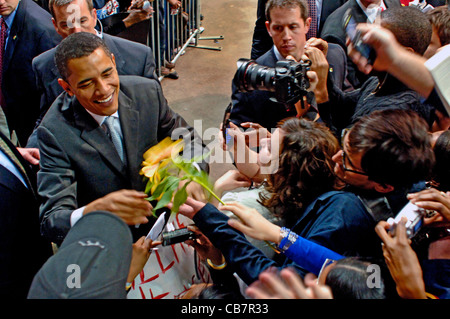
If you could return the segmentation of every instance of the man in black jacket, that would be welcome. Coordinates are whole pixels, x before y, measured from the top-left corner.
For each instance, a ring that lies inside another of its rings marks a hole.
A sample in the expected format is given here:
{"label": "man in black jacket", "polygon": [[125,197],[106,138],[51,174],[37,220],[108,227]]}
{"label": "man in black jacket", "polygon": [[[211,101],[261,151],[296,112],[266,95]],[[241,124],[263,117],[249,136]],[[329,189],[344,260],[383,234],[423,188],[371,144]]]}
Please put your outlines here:
{"label": "man in black jacket", "polygon": [[8,138],[13,138],[15,133],[21,146],[25,146],[39,114],[39,97],[32,68],[32,59],[39,54],[52,48],[60,42],[61,38],[52,27],[48,13],[31,0],[6,0],[0,6],[0,15],[6,23],[6,40],[2,62],[1,89],[3,97],[0,101],[1,106],[6,116],[10,133]]}
{"label": "man in black jacket", "polygon": [[36,176],[30,169],[29,164],[21,155],[18,150],[4,134],[0,133],[0,252],[0,296],[4,298],[25,298],[34,276],[39,269],[52,254],[51,243],[40,236],[39,217],[39,204],[36,186]]}

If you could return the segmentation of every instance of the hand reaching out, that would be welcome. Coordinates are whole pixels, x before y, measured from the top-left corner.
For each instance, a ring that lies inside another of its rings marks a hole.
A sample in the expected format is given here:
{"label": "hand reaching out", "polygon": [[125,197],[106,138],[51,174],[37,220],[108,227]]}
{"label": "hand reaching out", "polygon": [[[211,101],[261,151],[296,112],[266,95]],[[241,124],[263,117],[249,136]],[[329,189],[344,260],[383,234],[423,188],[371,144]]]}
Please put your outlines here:
{"label": "hand reaching out", "polygon": [[202,232],[195,226],[188,226],[188,229],[194,232],[196,236],[196,238],[192,240],[187,240],[185,243],[193,247],[197,252],[199,256],[202,261],[206,261],[206,259],[210,259],[213,264],[219,265],[223,263],[223,256],[220,250],[216,248]]}
{"label": "hand reaching out", "polygon": [[298,274],[293,270],[289,268],[284,268],[278,274],[278,270],[269,268],[269,269],[261,273],[258,280],[251,284],[246,290],[246,294],[252,298],[257,299],[331,299],[333,298],[331,290],[328,286],[317,284],[313,274],[307,274],[303,282]]}
{"label": "hand reaching out", "polygon": [[228,220],[228,224],[232,227],[253,238],[260,240],[267,240],[277,244],[281,241],[280,234],[280,227],[272,223],[265,218],[256,210],[245,206],[236,202],[232,202],[218,208],[222,210],[230,211],[240,219],[238,220],[231,218]]}
{"label": "hand reaching out", "polygon": [[226,172],[226,173],[216,180],[214,187],[215,193],[220,197],[225,191],[229,191],[233,190],[237,188],[245,187],[249,187],[251,185],[251,181],[248,177],[241,173],[237,170],[230,170]]}
{"label": "hand reaching out", "polygon": [[401,298],[408,299],[426,299],[425,288],[422,271],[418,258],[416,254],[410,245],[410,241],[406,235],[405,218],[404,218],[397,224],[395,234],[393,236],[386,231],[390,228],[390,224],[384,221],[379,222],[375,228],[376,232],[383,242],[383,254],[392,277],[396,283],[398,293]]}
{"label": "hand reaching out", "polygon": [[146,193],[133,190],[120,190],[111,193],[92,202],[87,205],[84,210],[84,214],[86,214],[93,211],[102,210],[108,211],[120,217],[125,223],[129,225],[144,224],[148,222],[147,216],[151,216],[152,206],[146,199],[148,196]]}
{"label": "hand reaching out", "polygon": [[434,219],[433,221],[442,221],[443,218],[447,221],[450,221],[450,192],[445,193],[433,188],[431,188],[416,193],[408,194],[407,197],[411,202],[421,208],[438,212],[442,218],[438,219]]}
{"label": "hand reaching out", "polygon": [[24,159],[33,165],[39,165],[40,156],[39,149],[37,148],[22,148],[18,147],[17,149]]}
{"label": "hand reaching out", "polygon": [[[193,219],[196,213],[203,208],[206,204],[200,201],[194,199],[188,196],[184,204],[182,204],[179,208],[179,213],[191,219]],[[170,209],[171,208],[173,204],[169,203],[167,207]]]}
{"label": "hand reaching out", "polygon": [[133,244],[132,256],[129,273],[128,275],[127,282],[131,283],[136,277],[143,269],[151,254],[151,249],[161,244],[161,241],[153,241],[149,238],[147,239],[143,236]]}

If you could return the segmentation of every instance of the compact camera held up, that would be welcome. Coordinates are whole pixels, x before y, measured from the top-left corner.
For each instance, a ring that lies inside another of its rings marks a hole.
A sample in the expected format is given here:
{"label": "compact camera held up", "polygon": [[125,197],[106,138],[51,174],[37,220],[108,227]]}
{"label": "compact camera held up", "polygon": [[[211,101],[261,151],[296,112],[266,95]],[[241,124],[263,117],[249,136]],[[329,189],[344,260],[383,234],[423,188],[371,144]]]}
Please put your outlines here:
{"label": "compact camera held up", "polygon": [[311,61],[307,60],[299,62],[288,60],[282,60],[277,62],[275,68],[259,65],[253,60],[242,58],[238,60],[238,68],[234,78],[235,83],[241,92],[250,92],[256,90],[270,91],[275,93],[275,97],[270,98],[275,102],[286,104],[294,104],[300,100],[307,94],[307,89],[311,86],[306,73],[310,69]]}
{"label": "compact camera held up", "polygon": [[185,227],[183,228],[177,229],[175,230],[162,233],[162,244],[163,246],[167,246],[175,244],[186,241],[187,240],[195,239],[196,237],[195,233],[189,230],[187,230],[189,229]]}
{"label": "compact camera held up", "polygon": [[387,221],[388,224],[390,224],[390,232],[394,233],[397,225],[401,220],[404,216],[407,220],[406,224],[405,224],[407,236],[410,240],[412,238],[419,232],[423,225],[423,221],[425,216],[428,212],[427,210],[421,208],[410,202],[406,205],[405,205],[395,218],[389,218]]}

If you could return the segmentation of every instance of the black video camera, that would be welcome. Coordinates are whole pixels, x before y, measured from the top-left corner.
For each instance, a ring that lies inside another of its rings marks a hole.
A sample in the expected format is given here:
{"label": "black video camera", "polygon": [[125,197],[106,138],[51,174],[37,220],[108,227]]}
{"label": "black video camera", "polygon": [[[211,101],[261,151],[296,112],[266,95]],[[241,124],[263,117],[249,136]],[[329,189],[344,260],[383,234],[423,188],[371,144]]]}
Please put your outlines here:
{"label": "black video camera", "polygon": [[310,82],[305,73],[310,69],[311,61],[309,60],[298,62],[287,60],[278,61],[275,68],[259,65],[253,60],[242,58],[238,60],[238,68],[234,78],[235,83],[241,92],[250,92],[256,90],[270,91],[275,93],[275,97],[270,98],[275,102],[286,104],[294,104],[307,95],[307,90],[310,86]]}

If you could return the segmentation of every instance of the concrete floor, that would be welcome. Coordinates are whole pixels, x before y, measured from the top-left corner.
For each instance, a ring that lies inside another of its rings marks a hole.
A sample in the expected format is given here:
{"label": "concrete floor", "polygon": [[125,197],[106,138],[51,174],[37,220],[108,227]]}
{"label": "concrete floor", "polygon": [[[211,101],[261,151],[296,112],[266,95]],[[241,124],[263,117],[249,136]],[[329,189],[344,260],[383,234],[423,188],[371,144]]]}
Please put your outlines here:
{"label": "concrete floor", "polygon": [[[185,53],[177,59],[175,69],[179,75],[179,79],[175,80],[166,78],[162,80],[163,92],[171,108],[185,118],[188,123],[196,128],[199,134],[203,134],[207,128],[218,128],[222,120],[225,109],[231,99],[231,82],[236,70],[236,63],[239,58],[249,58],[250,54],[253,30],[256,19],[257,0],[209,0],[201,2],[201,12],[204,17],[202,23],[204,30],[200,37],[222,36],[225,38],[216,42],[212,40],[200,40],[199,45],[222,47],[222,51],[188,47]],[[232,164],[210,163],[210,176],[213,181],[234,166]],[[201,120],[201,128],[193,123],[199,120]],[[211,143],[205,137],[205,144]]]}

